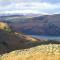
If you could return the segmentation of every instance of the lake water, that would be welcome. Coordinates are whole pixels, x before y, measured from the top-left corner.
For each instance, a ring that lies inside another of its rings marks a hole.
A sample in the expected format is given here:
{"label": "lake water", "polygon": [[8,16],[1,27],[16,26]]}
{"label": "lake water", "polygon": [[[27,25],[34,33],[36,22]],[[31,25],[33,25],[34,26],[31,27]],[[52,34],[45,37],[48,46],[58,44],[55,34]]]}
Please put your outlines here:
{"label": "lake water", "polygon": [[33,37],[40,39],[45,39],[52,40],[56,40],[60,41],[60,36],[48,36],[36,35],[30,35]]}

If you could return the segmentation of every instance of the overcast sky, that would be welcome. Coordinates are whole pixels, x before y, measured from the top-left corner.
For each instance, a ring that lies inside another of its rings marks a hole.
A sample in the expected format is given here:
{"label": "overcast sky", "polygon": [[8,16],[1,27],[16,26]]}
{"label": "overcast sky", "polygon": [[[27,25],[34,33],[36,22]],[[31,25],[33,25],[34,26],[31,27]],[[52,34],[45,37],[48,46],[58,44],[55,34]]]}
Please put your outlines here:
{"label": "overcast sky", "polygon": [[5,13],[33,13],[46,14],[51,14],[60,13],[60,0],[0,0],[0,14]]}

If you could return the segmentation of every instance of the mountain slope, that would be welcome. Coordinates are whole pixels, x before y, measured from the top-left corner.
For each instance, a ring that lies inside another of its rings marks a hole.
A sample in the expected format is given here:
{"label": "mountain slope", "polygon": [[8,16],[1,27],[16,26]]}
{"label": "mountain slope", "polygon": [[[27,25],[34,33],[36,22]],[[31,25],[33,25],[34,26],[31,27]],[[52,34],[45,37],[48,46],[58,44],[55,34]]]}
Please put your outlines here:
{"label": "mountain slope", "polygon": [[[34,46],[40,45],[40,44],[49,44],[49,43],[53,43],[54,44],[54,43],[60,43],[60,42],[57,41],[40,40],[40,39],[35,38],[31,36],[25,35],[21,33],[17,33],[17,32],[12,31],[12,29],[8,25],[7,23],[4,23],[4,22],[0,22],[0,24],[2,26],[2,28],[0,27],[0,53],[5,53],[5,52],[8,52],[13,50],[16,50],[16,49],[25,49],[25,48],[29,48]],[[6,29],[4,29],[4,27],[6,27]],[[11,29],[11,31],[9,31]],[[3,23],[3,25],[2,24]],[[5,25],[4,24],[5,24]],[[3,26],[4,25],[4,26]],[[9,27],[9,28],[8,28]],[[2,28],[3,28],[3,29]],[[7,29],[7,30],[6,30]]]}
{"label": "mountain slope", "polygon": [[[4,22],[6,20],[10,22],[9,24],[13,27],[14,30],[18,32],[22,32],[27,34],[40,35],[40,34],[45,35],[60,35],[60,14],[57,14],[53,15],[48,15],[38,16],[27,18],[29,17],[23,17],[25,16],[16,18],[10,17],[11,19],[7,18],[7,16],[4,20],[3,18]],[[12,18],[13,18],[14,19],[12,19]],[[7,23],[8,23],[8,22],[7,21]]]}
{"label": "mountain slope", "polygon": [[[36,38],[30,37],[32,36],[23,35],[22,33],[18,33],[14,31],[7,31],[10,29],[12,30],[7,23],[2,22],[0,24],[1,25],[0,30],[0,60],[38,60],[36,59],[41,60],[50,60],[48,59],[53,60],[60,60],[60,42],[58,41],[54,41],[52,40],[53,41],[48,40],[50,41],[46,40],[41,40]],[[4,29],[5,26],[7,30]],[[3,23],[3,25],[1,24]],[[9,28],[7,28],[8,26]]]}
{"label": "mountain slope", "polygon": [[[32,47],[35,46],[36,43],[39,43],[39,41],[41,41],[42,40],[37,39],[30,36],[26,36],[21,33],[13,32],[11,28],[8,28],[9,27],[7,23],[4,23],[4,22],[0,22],[1,27],[2,26],[2,28],[0,27],[0,53],[5,53],[5,52],[8,52],[13,50],[16,50],[16,49],[24,49],[24,48],[29,48],[29,47]],[[6,29],[4,29],[5,26],[7,28],[7,30]],[[9,31],[11,29],[11,31]],[[4,24],[2,25],[2,24]],[[4,26],[3,25],[4,25]],[[2,28],[3,28],[3,29]],[[43,41],[43,40],[42,41]]]}

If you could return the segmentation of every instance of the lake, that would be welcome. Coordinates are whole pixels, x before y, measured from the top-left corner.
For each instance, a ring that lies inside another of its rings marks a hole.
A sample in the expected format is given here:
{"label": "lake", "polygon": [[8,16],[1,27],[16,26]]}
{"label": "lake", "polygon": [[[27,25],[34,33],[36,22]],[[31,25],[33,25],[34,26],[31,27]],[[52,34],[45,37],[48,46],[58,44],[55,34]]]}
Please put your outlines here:
{"label": "lake", "polygon": [[45,39],[52,40],[56,40],[60,41],[60,36],[49,36],[37,35],[30,35],[33,37],[40,39],[44,39],[47,40]]}

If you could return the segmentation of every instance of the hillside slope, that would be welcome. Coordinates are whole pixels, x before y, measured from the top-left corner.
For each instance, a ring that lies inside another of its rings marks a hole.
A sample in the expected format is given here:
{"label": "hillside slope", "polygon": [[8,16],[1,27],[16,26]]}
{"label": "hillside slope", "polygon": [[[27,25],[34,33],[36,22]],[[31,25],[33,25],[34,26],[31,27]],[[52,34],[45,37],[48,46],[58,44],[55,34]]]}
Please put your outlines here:
{"label": "hillside slope", "polygon": [[60,14],[55,14],[53,15],[45,15],[32,17],[31,15],[30,19],[27,15],[27,17],[22,16],[24,17],[18,17],[20,16],[16,17],[16,15],[14,19],[14,17],[10,17],[8,18],[9,17],[4,18],[0,18],[5,21],[7,20],[8,22],[6,23],[8,23],[12,26],[14,30],[18,32],[22,32],[27,34],[38,35],[42,34],[43,35],[60,35]]}
{"label": "hillside slope", "polygon": [[[52,40],[51,42],[50,40],[41,40],[36,38],[34,38],[30,36],[24,35],[20,33],[14,32],[14,31],[9,31],[11,29],[12,30],[8,25],[8,23],[7,26],[6,25],[4,22],[2,22],[4,26],[2,26],[2,24],[0,23],[1,27],[0,27],[0,60],[60,60],[60,42],[59,41],[54,41]],[[7,28],[7,26],[10,28]],[[4,27],[6,27],[5,29]],[[3,27],[1,28],[1,27]],[[4,24],[5,24],[5,25]],[[2,28],[3,28],[3,29]],[[7,30],[6,30],[7,29]],[[23,58],[24,57],[24,58]]]}
{"label": "hillside slope", "polygon": [[60,44],[50,44],[46,45],[40,45],[29,49],[17,50],[13,51],[9,53],[3,54],[5,55],[0,56],[0,60],[60,60]]}
{"label": "hillside slope", "polygon": [[[41,40],[34,38],[30,36],[26,36],[21,33],[13,32],[11,28],[8,28],[9,27],[7,23],[1,22],[0,23],[1,27],[0,28],[0,54],[7,52],[9,52],[13,50],[22,49],[31,47],[35,46],[36,43],[40,43],[38,42],[41,41]],[[3,25],[4,25],[4,26],[3,27]],[[5,29],[5,27],[6,27],[6,28]],[[6,31],[6,29],[7,29],[7,30]],[[11,29],[11,32],[10,30]],[[42,41],[43,41],[43,40],[42,39]]]}

